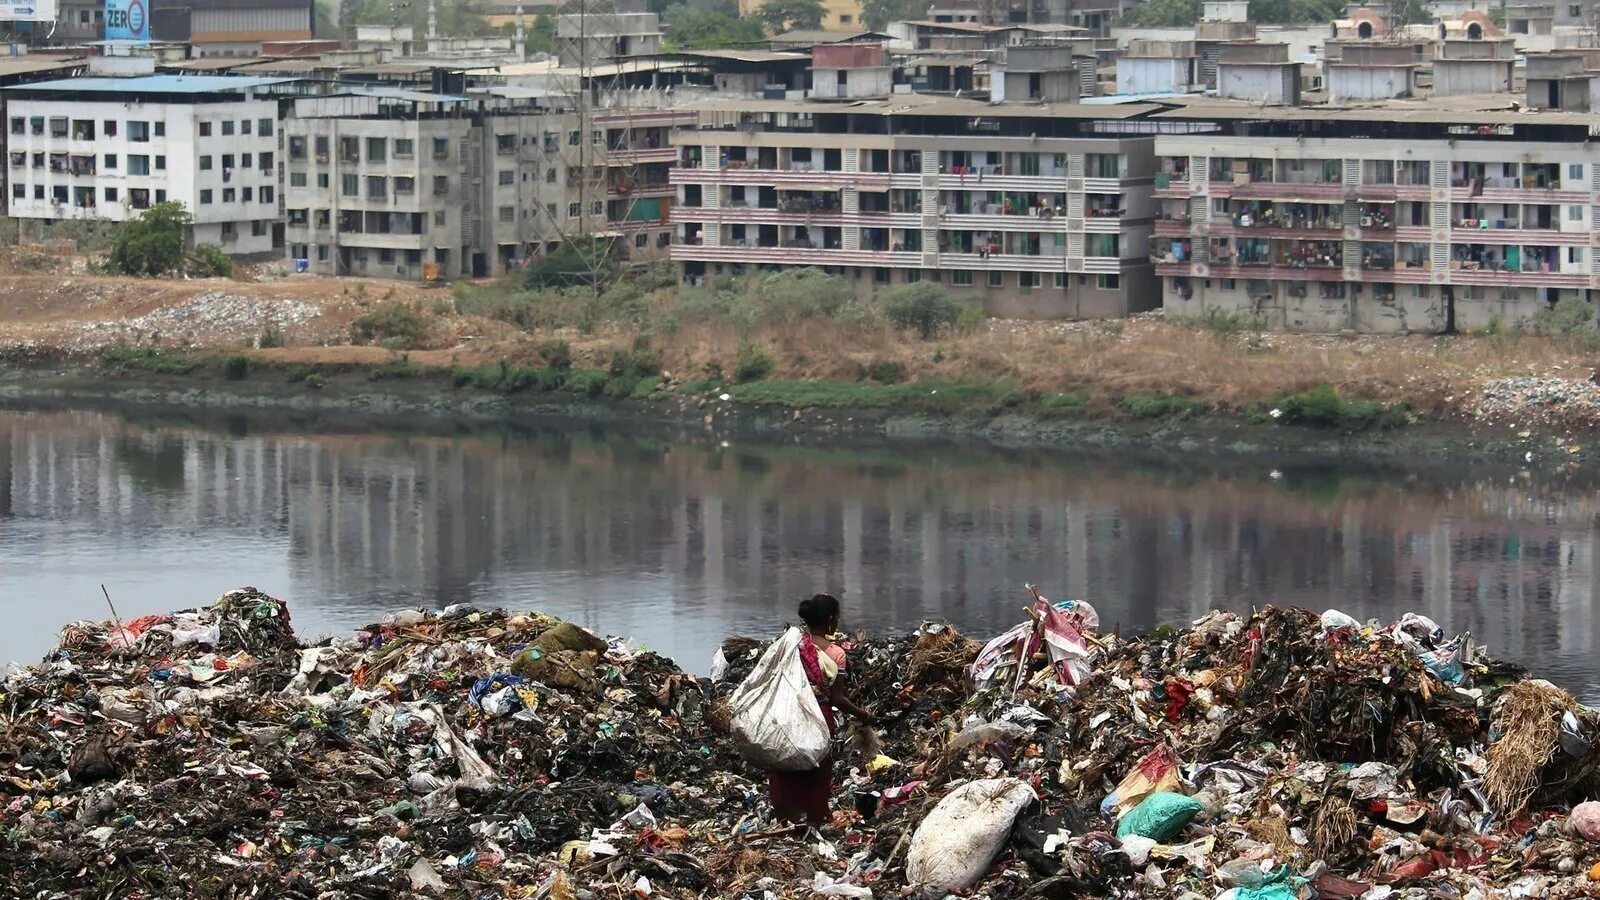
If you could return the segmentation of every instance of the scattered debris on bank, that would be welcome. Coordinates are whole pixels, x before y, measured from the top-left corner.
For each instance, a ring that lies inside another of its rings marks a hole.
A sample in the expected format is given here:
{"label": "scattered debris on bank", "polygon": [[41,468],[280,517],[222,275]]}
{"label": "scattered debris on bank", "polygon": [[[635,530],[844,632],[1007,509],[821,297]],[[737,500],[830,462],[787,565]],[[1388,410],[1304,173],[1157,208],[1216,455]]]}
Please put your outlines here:
{"label": "scattered debris on bank", "polygon": [[851,693],[879,714],[878,729],[837,752],[834,823],[801,833],[772,822],[761,772],[747,768],[727,735],[728,696],[755,664],[765,644],[730,638],[719,655],[714,681],[693,678],[662,657],[542,616],[452,606],[438,613],[404,612],[345,637],[302,645],[284,603],[245,587],[206,608],[118,623],[73,623],[43,663],[0,681],[0,895],[19,897],[369,898],[407,896],[582,898],[975,896],[993,898],[1188,898],[1237,900],[1580,897],[1600,891],[1600,804],[1577,805],[1600,796],[1600,714],[1416,615],[1387,628],[1328,613],[1268,608],[1246,619],[1222,612],[1138,640],[1098,633],[1092,608],[1038,600],[1027,623],[983,645],[941,624],[848,645]]}
{"label": "scattered debris on bank", "polygon": [[1487,380],[1483,385],[1477,402],[1472,411],[1476,418],[1485,422],[1523,426],[1541,425],[1580,426],[1600,424],[1600,385],[1591,380],[1550,377],[1518,377]]}

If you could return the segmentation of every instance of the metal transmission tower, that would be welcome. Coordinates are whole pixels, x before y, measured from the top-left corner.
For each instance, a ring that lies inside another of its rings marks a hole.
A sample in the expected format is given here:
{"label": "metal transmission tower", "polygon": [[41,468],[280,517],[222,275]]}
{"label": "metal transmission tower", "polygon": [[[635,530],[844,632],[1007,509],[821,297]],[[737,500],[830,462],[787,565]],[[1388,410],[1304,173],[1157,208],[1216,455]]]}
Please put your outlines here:
{"label": "metal transmission tower", "polygon": [[638,0],[563,0],[558,7],[556,45],[558,65],[553,82],[556,102],[566,110],[566,120],[570,123],[560,142],[567,198],[575,198],[577,215],[557,216],[562,242],[579,251],[591,278],[626,257],[626,247],[609,223],[628,221],[633,205],[633,185],[638,184],[638,165],[632,162],[630,142],[635,138],[624,84],[628,67],[624,5]]}

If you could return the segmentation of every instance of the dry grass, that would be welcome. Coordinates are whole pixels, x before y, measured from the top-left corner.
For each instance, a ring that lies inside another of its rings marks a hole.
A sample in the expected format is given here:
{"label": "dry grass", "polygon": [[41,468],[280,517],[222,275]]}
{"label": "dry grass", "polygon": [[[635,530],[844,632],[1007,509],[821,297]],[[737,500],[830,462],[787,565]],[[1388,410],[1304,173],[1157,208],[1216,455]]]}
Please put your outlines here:
{"label": "dry grass", "polygon": [[955,629],[947,627],[936,633],[925,633],[919,636],[910,652],[907,676],[911,683],[921,686],[930,686],[962,678],[966,668],[976,657],[981,648],[979,643],[958,633]]}
{"label": "dry grass", "polygon": [[800,871],[794,856],[782,853],[771,853],[730,842],[723,845],[705,859],[704,871],[716,881],[747,885],[763,878],[773,878],[785,882],[793,880]]}
{"label": "dry grass", "polygon": [[1312,820],[1308,834],[1313,850],[1321,858],[1342,858],[1356,834],[1357,822],[1355,810],[1349,801],[1339,796],[1328,796],[1320,805]]}
{"label": "dry grass", "polygon": [[1496,702],[1492,726],[1501,735],[1490,747],[1487,755],[1488,769],[1484,781],[1485,794],[1498,815],[1509,818],[1520,812],[1539,786],[1541,770],[1549,764],[1558,747],[1563,713],[1576,709],[1577,704],[1570,694],[1544,681],[1525,681],[1509,687]]}

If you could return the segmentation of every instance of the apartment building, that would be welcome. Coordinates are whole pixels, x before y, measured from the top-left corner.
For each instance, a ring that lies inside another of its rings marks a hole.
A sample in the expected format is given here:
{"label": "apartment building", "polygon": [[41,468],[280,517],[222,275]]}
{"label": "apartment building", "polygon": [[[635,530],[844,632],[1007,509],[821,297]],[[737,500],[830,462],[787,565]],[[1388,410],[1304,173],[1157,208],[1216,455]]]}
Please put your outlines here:
{"label": "apartment building", "polygon": [[281,124],[280,99],[299,89],[294,79],[252,77],[155,75],[125,78],[93,77],[49,81],[6,87],[7,214],[21,220],[99,219],[126,222],[159,201],[180,201],[194,217],[192,242],[218,244],[231,255],[266,253],[281,245],[278,146]]}
{"label": "apartment building", "polygon": [[1153,116],[1171,130],[1154,138],[1158,160],[1154,253],[1168,311],[1191,316],[1217,309],[1258,314],[1273,328],[1316,331],[1425,332],[1525,321],[1566,296],[1590,296],[1600,283],[1600,148],[1592,144],[1593,116],[1563,111],[1513,111],[1508,97],[1479,96],[1403,101],[1368,107],[1266,108],[1242,101],[1204,100]]}
{"label": "apartment building", "polygon": [[832,103],[809,100],[726,100],[698,107],[698,128],[671,133],[680,155],[670,177],[678,192],[671,220],[677,236],[671,255],[685,280],[794,266],[817,266],[848,279],[862,291],[923,280],[942,282],[956,295],[980,301],[992,315],[1049,318],[1119,316],[1156,306],[1160,296],[1147,255],[1152,223],[1153,137],[1121,134],[1123,121],[1155,109],[1149,105],[1091,106],[1069,103],[1000,104],[923,95],[897,95],[890,99]]}
{"label": "apartment building", "polygon": [[668,110],[611,111],[590,116],[586,130],[577,112],[546,107],[506,89],[482,89],[459,95],[373,89],[362,93],[300,99],[286,125],[286,203],[288,256],[314,272],[417,279],[500,275],[576,234],[607,235],[617,242],[619,256],[633,264],[668,256],[671,187],[666,172],[675,154],[667,133],[693,116]]}

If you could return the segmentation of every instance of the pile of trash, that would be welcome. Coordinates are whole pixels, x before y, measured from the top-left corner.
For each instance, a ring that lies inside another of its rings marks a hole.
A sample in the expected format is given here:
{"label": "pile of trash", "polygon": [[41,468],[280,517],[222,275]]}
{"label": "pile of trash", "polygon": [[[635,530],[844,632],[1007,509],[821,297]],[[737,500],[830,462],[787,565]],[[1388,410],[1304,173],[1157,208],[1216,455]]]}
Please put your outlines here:
{"label": "pile of trash", "polygon": [[906,636],[843,639],[849,694],[877,714],[875,728],[851,727],[833,752],[833,822],[814,830],[773,821],[762,773],[739,756],[730,733],[730,698],[762,658],[766,643],[731,637],[717,654],[711,679],[695,678],[661,656],[547,617],[454,606],[438,612],[405,611],[348,636],[302,644],[284,603],[246,587],[205,608],[123,622],[73,623],[44,661],[0,683],[0,895],[19,897],[365,898],[415,896],[550,898],[828,897],[1151,898],[1246,900],[1594,897],[1600,885],[1600,714],[1418,615],[1385,627],[1339,614],[1268,607],[1246,618],[1221,612],[1137,639],[1102,632],[1092,607],[1032,595],[1027,622],[985,643],[933,622]]}

